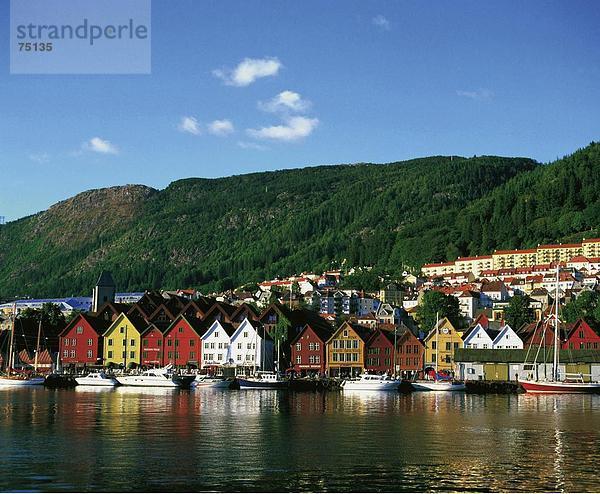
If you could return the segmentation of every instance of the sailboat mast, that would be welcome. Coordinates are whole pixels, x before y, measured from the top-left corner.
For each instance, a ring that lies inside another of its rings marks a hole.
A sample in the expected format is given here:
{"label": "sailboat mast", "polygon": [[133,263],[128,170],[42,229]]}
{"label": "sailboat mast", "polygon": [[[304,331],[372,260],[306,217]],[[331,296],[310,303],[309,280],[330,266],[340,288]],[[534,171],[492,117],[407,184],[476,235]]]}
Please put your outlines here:
{"label": "sailboat mast", "polygon": [[435,369],[436,375],[438,370],[439,350],[439,312],[436,312],[436,354],[435,365]]}
{"label": "sailboat mast", "polygon": [[37,374],[38,366],[38,357],[40,349],[40,339],[41,335],[42,319],[42,314],[40,314],[40,318],[39,323],[37,336],[36,345],[34,364],[34,370]]}
{"label": "sailboat mast", "polygon": [[14,336],[16,324],[16,301],[13,305],[12,318],[12,325],[9,343],[8,365],[7,369],[7,373],[10,377],[12,367],[14,364],[13,345],[14,347]]}
{"label": "sailboat mast", "polygon": [[559,312],[558,307],[559,309],[559,266],[557,263],[556,273],[555,306],[554,345],[554,352],[553,367],[554,365],[553,380],[558,381],[559,374],[558,370],[559,362],[559,340],[560,342],[559,333],[560,329],[558,316]]}

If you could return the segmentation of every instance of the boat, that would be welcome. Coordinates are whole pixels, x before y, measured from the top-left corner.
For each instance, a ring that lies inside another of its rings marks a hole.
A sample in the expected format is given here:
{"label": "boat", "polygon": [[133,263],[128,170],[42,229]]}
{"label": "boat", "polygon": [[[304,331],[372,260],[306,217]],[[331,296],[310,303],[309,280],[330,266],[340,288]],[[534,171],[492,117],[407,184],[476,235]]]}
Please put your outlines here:
{"label": "boat", "polygon": [[94,386],[113,387],[119,385],[119,381],[113,376],[107,374],[101,371],[102,372],[92,372],[84,376],[76,377],[75,380],[78,385],[90,386]]}
{"label": "boat", "polygon": [[183,376],[172,373],[172,365],[166,367],[147,370],[139,374],[133,374],[117,376],[116,379],[119,383],[125,386],[152,387],[175,388],[184,388],[189,387],[194,379],[194,376]]}
{"label": "boat", "polygon": [[201,388],[220,388],[225,389],[230,387],[233,381],[221,376],[217,376],[197,375],[192,383],[192,387]]}
{"label": "boat", "polygon": [[[17,374],[12,371],[15,363],[14,346],[14,340],[16,313],[16,302],[13,306],[12,320],[12,324],[10,332],[7,364],[5,369],[6,375],[0,375],[0,387],[9,387],[32,386],[43,385],[45,381],[45,377],[41,376],[35,376],[23,374]],[[38,332],[35,371],[37,371],[37,354],[39,350],[39,343],[41,328],[41,320],[40,322]]]}
{"label": "boat", "polygon": [[436,323],[435,327],[436,335],[436,355],[435,368],[426,373],[426,379],[415,379],[409,383],[414,391],[438,391],[445,392],[464,391],[466,390],[466,386],[464,382],[455,381],[452,377],[440,374],[437,370],[438,366],[438,353],[437,349],[439,346],[439,314],[436,314]]}
{"label": "boat", "polygon": [[553,363],[551,376],[540,379],[537,375],[537,361],[542,345],[539,346],[534,360],[534,367],[536,370],[536,376],[531,375],[530,377],[519,381],[523,389],[528,393],[579,394],[586,393],[600,393],[600,382],[585,382],[584,377],[591,377],[591,375],[565,373],[561,377],[560,368],[560,330],[559,307],[560,297],[559,293],[560,271],[560,265],[557,263],[556,272],[556,287],[554,301],[554,312],[549,315],[544,326],[541,342],[545,340],[545,333],[551,321],[553,321],[554,336]]}
{"label": "boat", "polygon": [[398,390],[401,381],[397,380],[385,375],[361,374],[358,379],[352,379],[343,381],[341,385],[343,390],[389,391],[394,391]]}
{"label": "boat", "polygon": [[237,380],[241,389],[286,389],[290,383],[287,379],[283,379],[277,372],[265,371],[259,371],[253,376],[241,376],[237,377]]}

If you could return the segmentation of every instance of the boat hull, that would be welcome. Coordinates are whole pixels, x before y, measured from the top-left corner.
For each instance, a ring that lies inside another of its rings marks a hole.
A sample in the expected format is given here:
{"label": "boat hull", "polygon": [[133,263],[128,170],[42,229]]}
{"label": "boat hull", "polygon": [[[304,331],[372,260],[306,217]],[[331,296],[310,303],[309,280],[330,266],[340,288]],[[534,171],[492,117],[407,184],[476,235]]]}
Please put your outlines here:
{"label": "boat hull", "polygon": [[230,387],[233,381],[227,380],[220,380],[218,381],[193,381],[192,386],[196,388],[209,388],[226,389]]}
{"label": "boat hull", "polygon": [[246,379],[238,379],[240,389],[286,389],[288,386],[288,381],[265,381]]}
{"label": "boat hull", "polygon": [[117,381],[121,384],[125,386],[150,387],[171,388],[184,388],[190,386],[192,379],[176,378],[162,380],[158,379],[154,379],[142,376],[122,376],[117,378]]}
{"label": "boat hull", "polygon": [[444,392],[465,391],[467,386],[463,383],[457,383],[441,381],[415,381],[410,383],[414,391],[440,391]]}
{"label": "boat hull", "polygon": [[111,387],[118,386],[119,382],[115,379],[111,378],[101,379],[92,379],[84,377],[74,378],[78,385],[89,386],[107,387]]}
{"label": "boat hull", "polygon": [[400,383],[398,382],[368,383],[361,382],[359,381],[355,382],[351,381],[345,381],[342,385],[342,390],[355,391],[397,391],[399,387]]}
{"label": "boat hull", "polygon": [[555,382],[539,382],[522,380],[520,383],[524,390],[529,393],[575,394],[579,394],[600,393],[600,383],[577,383]]}
{"label": "boat hull", "polygon": [[27,379],[21,379],[6,377],[2,377],[0,380],[0,387],[35,386],[43,385],[46,379],[42,377],[31,378]]}

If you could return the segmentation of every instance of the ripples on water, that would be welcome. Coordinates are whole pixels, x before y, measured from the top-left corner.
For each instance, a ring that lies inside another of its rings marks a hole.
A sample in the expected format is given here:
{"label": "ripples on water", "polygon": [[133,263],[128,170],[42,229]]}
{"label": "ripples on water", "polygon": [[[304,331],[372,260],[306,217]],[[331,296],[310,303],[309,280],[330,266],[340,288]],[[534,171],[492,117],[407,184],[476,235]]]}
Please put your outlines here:
{"label": "ripples on water", "polygon": [[164,390],[143,390],[132,388],[105,390],[79,388],[72,390],[23,389],[0,390],[0,490],[186,491],[209,490],[244,491],[427,491],[434,490],[523,491],[539,490],[597,491],[600,487],[596,471],[600,462],[600,396],[486,395],[418,393],[403,395],[392,393],[295,393],[282,391]]}

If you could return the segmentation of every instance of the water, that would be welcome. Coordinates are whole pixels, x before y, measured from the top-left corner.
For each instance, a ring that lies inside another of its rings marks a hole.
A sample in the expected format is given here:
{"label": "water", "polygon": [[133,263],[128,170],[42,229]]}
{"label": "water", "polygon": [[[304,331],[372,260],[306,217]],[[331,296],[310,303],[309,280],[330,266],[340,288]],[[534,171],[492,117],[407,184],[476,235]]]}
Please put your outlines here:
{"label": "water", "polygon": [[597,471],[600,460],[600,396],[482,395],[418,393],[403,395],[392,393],[297,393],[281,391],[175,390],[145,390],[121,387],[115,390],[51,390],[43,389],[0,389],[0,490],[85,491],[429,491],[475,490],[480,491],[599,491],[600,483]]}

